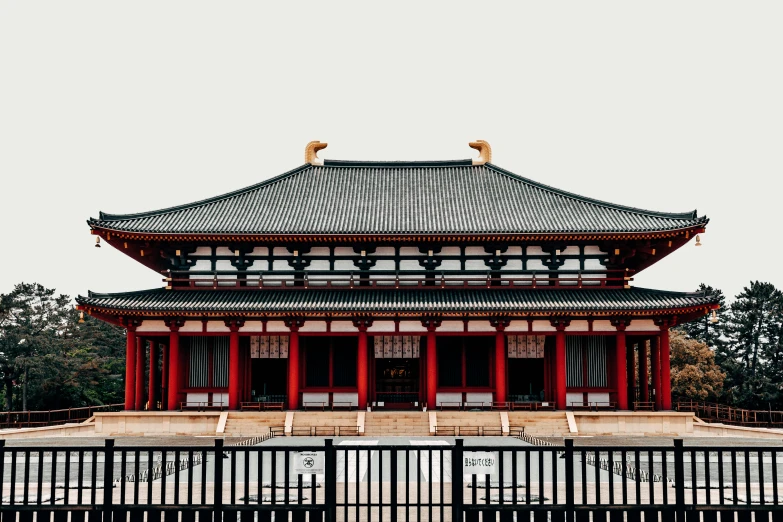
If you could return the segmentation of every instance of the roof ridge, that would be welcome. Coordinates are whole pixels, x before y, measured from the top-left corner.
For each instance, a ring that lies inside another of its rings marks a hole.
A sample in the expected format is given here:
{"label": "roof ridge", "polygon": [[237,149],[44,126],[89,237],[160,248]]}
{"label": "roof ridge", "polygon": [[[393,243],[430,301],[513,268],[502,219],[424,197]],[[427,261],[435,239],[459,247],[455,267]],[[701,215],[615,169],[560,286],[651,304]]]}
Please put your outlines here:
{"label": "roof ridge", "polygon": [[324,160],[323,166],[328,167],[423,167],[462,167],[473,166],[473,160],[468,159],[462,160],[426,160],[408,161],[404,160],[400,161],[375,161],[353,160]]}
{"label": "roof ridge", "polygon": [[[306,163],[296,168],[284,173],[249,186],[219,195],[189,203],[179,205],[156,210],[130,214],[112,214],[99,212],[99,220],[104,221],[108,221],[122,219],[132,219],[157,215],[206,205],[214,202],[231,198],[273,183],[285,178],[293,176],[314,166],[310,163]],[[88,223],[98,221],[93,218],[89,218]]]}
{"label": "roof ridge", "polygon": [[648,215],[654,217],[659,217],[679,219],[698,219],[697,210],[681,213],[660,212],[617,204],[585,196],[547,185],[517,174],[491,163],[486,163],[485,166],[491,168],[497,172],[541,189],[549,191],[572,199],[619,210]]}

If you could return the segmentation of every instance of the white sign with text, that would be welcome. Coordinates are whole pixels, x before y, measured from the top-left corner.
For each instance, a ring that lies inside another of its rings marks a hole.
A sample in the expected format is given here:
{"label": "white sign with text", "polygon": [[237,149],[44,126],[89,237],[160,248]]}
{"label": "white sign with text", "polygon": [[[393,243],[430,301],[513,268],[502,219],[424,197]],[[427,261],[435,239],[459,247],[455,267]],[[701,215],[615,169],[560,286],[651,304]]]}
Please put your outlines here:
{"label": "white sign with text", "polygon": [[293,469],[294,474],[308,475],[313,474],[325,474],[324,455],[322,452],[294,452]]}
{"label": "white sign with text", "polygon": [[463,454],[463,473],[466,475],[481,475],[492,474],[497,471],[497,455],[492,452],[466,451]]}

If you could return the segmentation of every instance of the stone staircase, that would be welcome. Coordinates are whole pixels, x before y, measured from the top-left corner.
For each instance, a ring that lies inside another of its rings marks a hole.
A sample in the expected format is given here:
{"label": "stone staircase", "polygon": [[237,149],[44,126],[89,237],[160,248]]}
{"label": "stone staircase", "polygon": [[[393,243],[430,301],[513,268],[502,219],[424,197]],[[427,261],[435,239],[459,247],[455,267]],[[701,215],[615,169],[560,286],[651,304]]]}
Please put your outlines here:
{"label": "stone staircase", "polygon": [[448,411],[439,411],[437,414],[438,435],[457,435],[464,436],[491,435],[501,436],[501,428],[501,417],[499,412],[470,412]]}
{"label": "stone staircase", "polygon": [[428,413],[416,411],[404,412],[394,412],[374,411],[372,412],[367,412],[365,418],[365,430],[364,435],[373,437],[390,436],[430,436],[430,426]]}
{"label": "stone staircase", "polygon": [[561,437],[570,435],[570,432],[566,412],[559,411],[549,412],[516,412],[508,412],[509,422],[510,427],[516,427],[523,426],[527,434],[537,437]]}
{"label": "stone staircase", "polygon": [[267,434],[270,427],[277,426],[284,426],[286,414],[285,412],[229,412],[227,418],[224,433],[228,437],[253,437]]}
{"label": "stone staircase", "polygon": [[336,412],[302,412],[298,411],[293,413],[293,419],[292,430],[294,435],[305,435],[307,434],[329,436],[342,436],[357,435],[357,426],[358,412],[354,411]]}

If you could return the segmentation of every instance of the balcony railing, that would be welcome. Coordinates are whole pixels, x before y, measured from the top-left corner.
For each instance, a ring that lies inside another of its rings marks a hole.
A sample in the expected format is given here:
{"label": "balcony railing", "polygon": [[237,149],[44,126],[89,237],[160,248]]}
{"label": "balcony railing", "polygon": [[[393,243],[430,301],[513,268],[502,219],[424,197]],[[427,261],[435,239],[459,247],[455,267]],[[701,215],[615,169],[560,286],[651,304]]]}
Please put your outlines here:
{"label": "balcony railing", "polygon": [[293,289],[312,288],[346,289],[359,288],[381,289],[404,288],[478,288],[482,287],[513,288],[590,288],[599,287],[624,288],[633,280],[628,271],[617,270],[501,271],[497,272],[479,271],[336,271],[168,271],[169,276],[164,279],[168,286],[179,289],[238,289],[261,288]]}

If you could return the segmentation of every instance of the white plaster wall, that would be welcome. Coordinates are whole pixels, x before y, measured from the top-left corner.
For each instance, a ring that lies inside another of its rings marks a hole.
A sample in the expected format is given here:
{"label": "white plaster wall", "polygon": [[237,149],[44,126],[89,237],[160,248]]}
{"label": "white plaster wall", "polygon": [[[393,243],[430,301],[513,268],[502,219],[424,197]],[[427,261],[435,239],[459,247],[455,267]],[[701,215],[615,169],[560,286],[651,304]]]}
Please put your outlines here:
{"label": "white plaster wall", "polygon": [[368,328],[368,332],[395,332],[395,321],[374,321],[371,327]]}
{"label": "white plaster wall", "polygon": [[589,322],[586,320],[572,320],[569,326],[566,328],[566,332],[589,332]]}
{"label": "white plaster wall", "polygon": [[436,392],[436,406],[440,406],[443,402],[450,403],[455,403],[462,404],[462,393]]}
{"label": "white plaster wall", "polygon": [[216,255],[221,256],[229,256],[236,255],[227,247],[216,247],[215,251]]}
{"label": "white plaster wall", "polygon": [[136,331],[139,333],[150,332],[164,332],[168,333],[170,331],[163,320],[144,320],[140,326],[138,326]]}
{"label": "white plaster wall", "polygon": [[485,252],[484,247],[474,246],[469,246],[464,249],[466,250],[465,251],[466,255],[477,255],[486,256],[488,255],[486,251]]}
{"label": "white plaster wall", "polygon": [[607,321],[594,321],[593,326],[593,332],[611,332],[613,333],[618,331],[614,326],[612,326],[610,321],[606,320]]}
{"label": "white plaster wall", "polygon": [[658,326],[657,327],[652,319],[635,319],[631,321],[631,323],[626,329],[627,332],[637,331],[641,331],[656,332],[660,330]]}
{"label": "white plaster wall", "polygon": [[240,328],[240,332],[263,332],[263,321],[247,321],[244,326]]}
{"label": "white plaster wall", "polygon": [[340,402],[345,403],[350,403],[353,407],[358,407],[358,393],[346,392],[334,392],[332,395],[332,399],[335,404]]}
{"label": "white plaster wall", "polygon": [[460,247],[452,246],[448,246],[442,248],[440,255],[447,256],[458,256],[461,254],[460,249]]}
{"label": "white plaster wall", "polygon": [[400,332],[425,332],[427,331],[425,327],[423,327],[420,321],[400,321]]}
{"label": "white plaster wall", "polygon": [[400,255],[407,256],[424,256],[425,254],[419,251],[420,250],[416,247],[401,247],[400,250]]}
{"label": "white plaster wall", "polygon": [[464,325],[463,321],[452,321],[444,320],[441,325],[437,330],[437,332],[464,332]]}
{"label": "white plaster wall", "polygon": [[605,254],[607,253],[599,248],[601,247],[595,246],[591,246],[589,245],[584,247],[584,251],[585,255],[600,255]]}
{"label": "white plaster wall", "polygon": [[284,325],[286,324],[282,321],[267,321],[267,332],[271,333],[272,332],[290,332],[289,328]]}
{"label": "white plaster wall", "polygon": [[566,394],[566,406],[570,406],[575,403],[583,404],[583,393],[579,392],[570,392]]}
{"label": "white plaster wall", "polygon": [[468,332],[496,332],[496,330],[489,322],[489,320],[479,320],[473,321],[473,320],[468,322]]}
{"label": "white plaster wall", "polygon": [[268,247],[262,247],[256,246],[252,251],[252,255],[259,256],[264,256],[268,255],[269,251]]}
{"label": "white plaster wall", "polygon": [[534,321],[533,324],[533,329],[532,327],[533,332],[556,332],[556,328],[551,325],[550,321]]}
{"label": "white plaster wall", "polygon": [[200,321],[186,321],[183,326],[179,330],[179,332],[203,332],[203,323]]}
{"label": "white plaster wall", "polygon": [[301,332],[327,332],[327,325],[326,321],[305,321],[304,325],[298,330]]}
{"label": "white plaster wall", "polygon": [[358,334],[358,330],[351,321],[346,321],[342,320],[338,321],[336,320],[331,323],[331,332],[357,332]]}
{"label": "white plaster wall", "polygon": [[348,247],[335,247],[335,256],[355,256],[356,254],[353,249],[354,248]]}
{"label": "white plaster wall", "polygon": [[226,333],[230,333],[230,328],[226,326],[224,322],[212,321],[207,322],[207,332],[213,333],[215,332]]}
{"label": "white plaster wall", "polygon": [[376,256],[394,256],[395,254],[395,248],[393,247],[378,247],[373,255]]}
{"label": "white plaster wall", "polygon": [[528,246],[527,249],[527,255],[544,255],[544,253],[540,246]]}
{"label": "white plaster wall", "polygon": [[329,247],[313,247],[308,254],[305,255],[310,256],[328,256],[330,255],[330,251]]}
{"label": "white plaster wall", "polygon": [[528,320],[511,320],[506,330],[508,332],[528,332]]}

